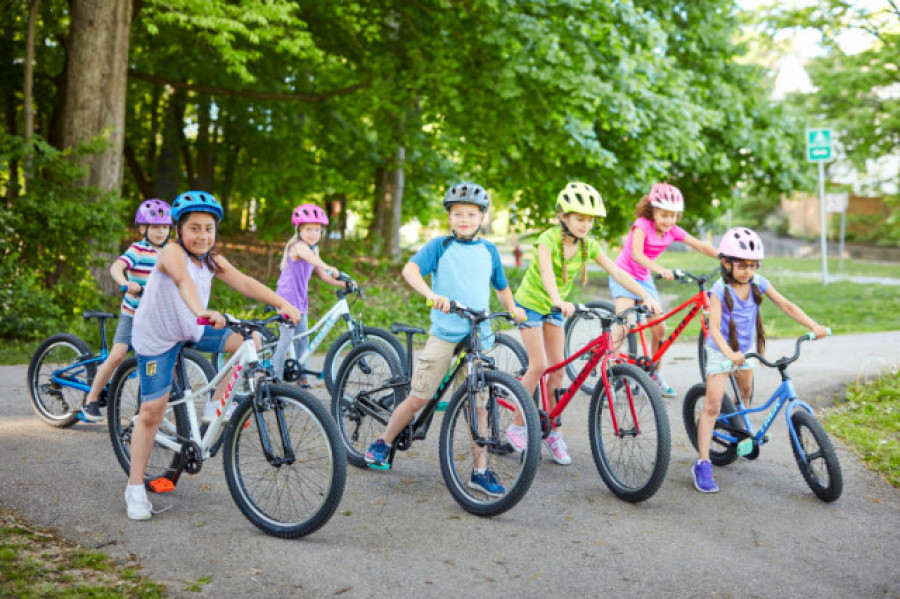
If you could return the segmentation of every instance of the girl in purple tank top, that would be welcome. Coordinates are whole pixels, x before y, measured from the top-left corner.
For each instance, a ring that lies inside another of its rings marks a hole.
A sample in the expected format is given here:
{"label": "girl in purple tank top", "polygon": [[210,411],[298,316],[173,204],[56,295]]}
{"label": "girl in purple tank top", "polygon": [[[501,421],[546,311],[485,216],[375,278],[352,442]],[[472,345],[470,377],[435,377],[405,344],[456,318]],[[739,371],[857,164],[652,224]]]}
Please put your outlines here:
{"label": "girl in purple tank top", "polygon": [[[294,209],[291,220],[296,232],[286,244],[281,264],[281,273],[278,279],[276,293],[298,308],[302,314],[302,318],[294,327],[282,326],[280,338],[273,359],[274,375],[280,379],[284,378],[285,359],[292,339],[308,330],[308,285],[314,270],[323,281],[338,287],[346,287],[345,283],[336,279],[338,271],[324,262],[319,256],[317,245],[329,221],[323,210],[314,204],[301,204]],[[308,336],[293,339],[296,356],[301,357],[306,350],[308,343]],[[305,373],[300,375],[298,383],[301,388],[311,388]],[[298,365],[302,374],[307,365],[305,361]]]}

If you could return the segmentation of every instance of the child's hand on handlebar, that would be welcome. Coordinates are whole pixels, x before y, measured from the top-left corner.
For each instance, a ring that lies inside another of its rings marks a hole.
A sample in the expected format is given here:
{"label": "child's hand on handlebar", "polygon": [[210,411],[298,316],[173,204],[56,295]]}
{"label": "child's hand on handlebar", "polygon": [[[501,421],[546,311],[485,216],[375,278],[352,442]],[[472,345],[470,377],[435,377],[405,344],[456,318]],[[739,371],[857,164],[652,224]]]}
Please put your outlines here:
{"label": "child's hand on handlebar", "polygon": [[672,280],[674,280],[674,274],[672,270],[670,269],[663,269],[660,275],[663,279],[671,281]]}
{"label": "child's hand on handlebar", "polygon": [[662,309],[659,303],[652,297],[648,297],[642,301],[642,302],[652,314],[662,314]]}
{"label": "child's hand on handlebar", "polygon": [[576,308],[574,304],[570,302],[566,301],[562,301],[554,306],[559,309],[563,317],[567,318],[571,317],[574,313]]}
{"label": "child's hand on handlebar", "polygon": [[291,322],[295,325],[301,321],[302,317],[302,313],[296,307],[289,303],[285,303],[278,308],[278,312],[291,320]]}
{"label": "child's hand on handlebar", "polygon": [[198,320],[203,318],[211,322],[208,326],[211,326],[215,329],[220,329],[224,327],[226,323],[225,317],[221,313],[209,309],[200,311],[197,315]]}
{"label": "child's hand on handlebar", "polygon": [[815,340],[821,339],[829,335],[831,331],[826,327],[814,322],[814,326],[810,328],[815,336]]}
{"label": "child's hand on handlebar", "polygon": [[450,301],[447,297],[438,295],[433,295],[427,300],[433,308],[439,310],[444,313],[448,313],[450,309]]}
{"label": "child's hand on handlebar", "polygon": [[516,321],[516,322],[521,323],[525,321],[527,317],[524,309],[516,305],[511,312],[511,314]]}
{"label": "child's hand on handlebar", "polygon": [[141,293],[142,289],[141,285],[134,281],[129,281],[124,285],[122,286],[127,294],[135,296],[139,295]]}
{"label": "child's hand on handlebar", "polygon": [[733,366],[739,366],[743,364],[745,360],[743,353],[730,350],[724,353],[727,360],[731,361]]}

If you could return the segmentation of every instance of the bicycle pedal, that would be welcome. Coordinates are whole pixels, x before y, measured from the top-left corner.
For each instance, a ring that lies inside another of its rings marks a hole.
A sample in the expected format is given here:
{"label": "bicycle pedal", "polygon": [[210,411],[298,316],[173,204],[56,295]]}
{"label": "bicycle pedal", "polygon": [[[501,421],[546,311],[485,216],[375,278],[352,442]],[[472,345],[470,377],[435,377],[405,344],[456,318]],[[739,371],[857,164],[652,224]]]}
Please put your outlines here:
{"label": "bicycle pedal", "polygon": [[750,438],[745,438],[737,444],[737,454],[742,457],[750,454],[753,450],[753,440]]}
{"label": "bicycle pedal", "polygon": [[175,487],[174,483],[169,478],[160,478],[148,482],[147,485],[148,489],[156,493],[162,493],[174,491]]}
{"label": "bicycle pedal", "polygon": [[390,470],[391,468],[391,464],[375,465],[377,464],[368,464],[367,462],[367,466],[371,469],[378,470]]}
{"label": "bicycle pedal", "polygon": [[82,411],[80,409],[76,414],[76,419],[81,422],[86,423],[88,423]]}

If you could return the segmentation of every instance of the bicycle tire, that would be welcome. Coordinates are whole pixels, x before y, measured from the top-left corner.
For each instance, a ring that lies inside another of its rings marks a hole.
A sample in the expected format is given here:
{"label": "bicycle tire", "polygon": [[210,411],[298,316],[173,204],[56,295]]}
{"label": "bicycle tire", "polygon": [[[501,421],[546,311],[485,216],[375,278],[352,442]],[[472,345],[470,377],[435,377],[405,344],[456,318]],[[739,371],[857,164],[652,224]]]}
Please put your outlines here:
{"label": "bicycle tire", "polygon": [[494,360],[494,367],[499,371],[508,373],[520,380],[527,370],[528,366],[528,358],[527,353],[523,344],[513,337],[504,333],[495,333],[492,347],[484,353]]}
{"label": "bicycle tire", "polygon": [[[124,361],[116,370],[110,387],[107,419],[110,436],[116,458],[126,474],[130,474],[130,445],[134,422],[134,418],[139,412],[141,400],[136,356],[132,356]],[[159,478],[172,478],[181,467],[181,457],[179,453],[154,443],[145,473],[145,482]],[[187,376],[192,388],[198,388],[207,384],[216,375],[212,366],[198,351],[187,348],[182,351]],[[168,407],[162,426],[169,434],[183,438],[190,437],[190,428],[186,404]],[[203,403],[199,398],[195,398],[197,411],[202,411]],[[204,381],[198,377],[205,377]],[[196,380],[191,377],[198,376]]]}
{"label": "bicycle tire", "polygon": [[[566,360],[603,333],[601,320],[597,318],[588,318],[580,314],[576,314],[566,320],[564,330],[564,353]],[[570,381],[574,381],[591,354],[587,353],[580,358],[567,365],[565,369]],[[602,300],[597,300],[585,304],[591,308],[598,309],[609,315],[615,315],[615,307],[613,302]],[[593,395],[598,380],[599,370],[595,370],[585,380],[580,389],[588,395]],[[626,337],[627,354],[631,356],[637,356],[638,352],[637,334],[629,333]]]}
{"label": "bicycle tire", "polygon": [[[683,420],[687,436],[695,450],[698,450],[697,434],[699,417],[705,403],[706,383],[700,383],[693,386],[687,393],[683,402],[682,411]],[[717,466],[723,466],[733,463],[737,458],[737,448],[735,443],[728,442],[713,436],[710,445],[710,462]],[[726,392],[723,396],[720,412],[729,413],[736,411],[733,401]],[[728,425],[739,428],[745,428],[741,417],[736,415],[728,419]],[[715,429],[723,430],[723,423],[717,419]]]}
{"label": "bicycle tire", "polygon": [[701,329],[698,335],[698,364],[702,381],[705,382],[707,377],[706,370],[706,337],[702,329]]}
{"label": "bicycle tire", "polygon": [[[408,386],[388,386],[388,382],[404,376],[394,355],[380,343],[366,342],[352,349],[344,360],[337,377],[336,391],[332,396],[332,412],[348,461],[356,467],[366,468],[365,455],[369,445],[380,437],[395,407],[404,399]],[[373,396],[362,396],[363,393],[375,393]]]}
{"label": "bicycle tire", "polygon": [[[49,337],[42,342],[31,356],[27,372],[27,383],[28,392],[34,411],[43,422],[57,428],[68,428],[77,422],[77,414],[88,392],[51,382],[51,377],[54,372],[78,363],[85,356],[93,356],[89,345],[79,337],[66,333],[59,333]],[[82,365],[82,372],[76,371],[72,373],[78,382],[91,386],[96,372],[96,364]]]}
{"label": "bicycle tire", "polygon": [[[469,486],[475,465],[475,460],[467,410],[470,399],[469,382],[464,382],[449,402],[442,424],[439,445],[439,455],[443,479],[454,499],[468,512],[481,517],[498,515],[514,507],[523,497],[532,484],[539,463],[541,432],[537,410],[531,398],[519,381],[509,374],[486,369],[483,373],[486,390],[477,394],[485,414],[485,429],[491,429],[486,437],[498,451],[481,448],[481,452],[486,458],[486,467],[494,473],[505,490],[501,496],[492,496]],[[500,449],[507,444],[504,433],[513,420],[516,411],[520,411],[524,419],[527,437],[527,447],[522,454]]]}
{"label": "bicycle tire", "polygon": [[[323,377],[329,394],[333,394],[336,380],[342,363],[353,347],[351,332],[345,332],[330,346],[326,354],[323,366]],[[371,342],[380,343],[391,350],[401,370],[401,374],[405,373],[406,353],[400,341],[393,335],[389,331],[375,327],[363,326],[364,342]]]}
{"label": "bicycle tire", "polygon": [[[251,523],[268,534],[284,538],[295,538],[311,534],[323,526],[332,517],[340,503],[346,483],[346,459],[336,426],[326,410],[314,396],[293,386],[278,384],[261,389],[263,399],[258,414],[254,409],[255,397],[247,398],[237,407],[228,424],[225,434],[223,467],[231,496],[242,513]],[[264,426],[273,451],[285,459],[283,439],[289,438],[293,451],[293,460],[272,464],[262,450],[260,420]]]}
{"label": "bicycle tire", "polygon": [[801,408],[791,414],[791,421],[797,436],[797,441],[802,447],[803,454],[791,437],[791,445],[797,465],[806,483],[817,497],[825,502],[833,502],[841,496],[843,487],[841,467],[830,439],[821,423],[810,413]]}
{"label": "bicycle tire", "polygon": [[[616,418],[620,433],[616,434],[612,422],[607,391],[601,383],[592,396],[589,411],[589,437],[594,460],[601,477],[611,492],[622,500],[634,503],[647,500],[657,492],[666,477],[671,451],[671,442],[668,415],[658,387],[642,369],[630,364],[615,364],[610,370]],[[629,390],[631,394],[631,405],[628,396]]]}

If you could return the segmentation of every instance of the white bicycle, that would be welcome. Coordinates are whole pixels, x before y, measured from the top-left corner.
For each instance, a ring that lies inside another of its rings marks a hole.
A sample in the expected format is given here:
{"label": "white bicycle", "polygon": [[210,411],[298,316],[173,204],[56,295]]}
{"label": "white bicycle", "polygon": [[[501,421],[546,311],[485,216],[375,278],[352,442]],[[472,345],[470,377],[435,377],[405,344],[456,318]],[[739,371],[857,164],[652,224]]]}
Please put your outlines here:
{"label": "white bicycle", "polygon": [[[283,377],[283,382],[293,382],[305,375],[311,375],[324,380],[329,393],[332,394],[339,369],[346,355],[355,347],[367,341],[377,343],[397,358],[399,364],[406,364],[405,351],[400,341],[388,331],[381,328],[366,326],[359,316],[354,317],[351,312],[351,303],[347,300],[347,296],[355,296],[354,302],[364,296],[363,291],[347,273],[338,273],[337,279],[346,283],[347,287],[336,291],[338,300],[325,315],[306,331],[293,337],[285,359]],[[322,371],[301,369],[300,365],[306,362],[325,339],[341,318],[349,329],[332,343],[326,355]],[[260,351],[264,361],[273,357],[278,341],[279,327],[267,327],[259,331],[263,337],[263,345]],[[310,338],[307,349],[298,357],[293,341],[305,338]],[[224,357],[220,354],[213,354],[211,362],[218,370],[224,362]]]}
{"label": "white bicycle", "polygon": [[[179,353],[172,390],[164,419],[156,436],[145,476],[145,483],[150,490],[160,492],[173,490],[183,472],[194,474],[223,447],[225,476],[231,495],[241,512],[256,526],[270,535],[292,538],[307,535],[317,530],[331,518],[341,500],[346,480],[346,454],[336,426],[328,412],[314,396],[294,386],[278,384],[262,365],[252,335],[274,322],[287,322],[280,314],[261,321],[242,320],[226,315],[227,326],[244,339],[241,346],[206,385],[192,390],[186,381],[184,357]],[[109,430],[116,457],[127,474],[130,470],[130,444],[141,401],[136,363],[129,368],[119,368],[111,385],[108,413]],[[236,365],[235,372],[218,406],[215,419],[207,425],[200,422],[195,402],[205,403],[217,386]],[[240,386],[248,391],[229,418],[228,408],[240,379]]]}

